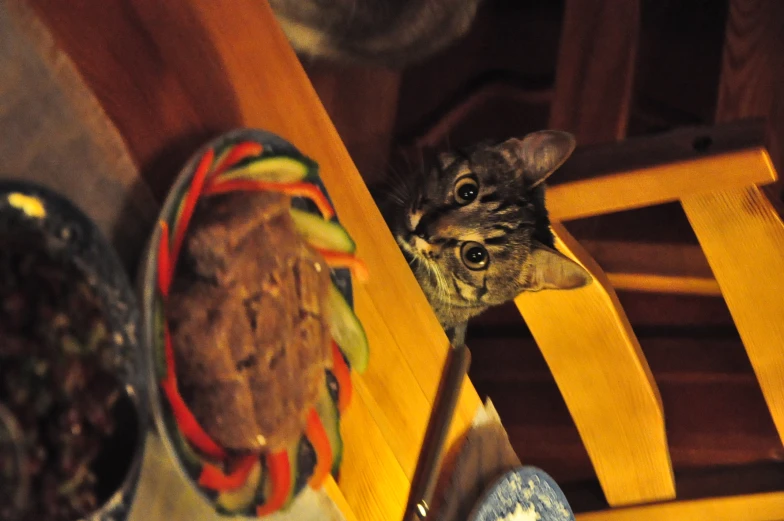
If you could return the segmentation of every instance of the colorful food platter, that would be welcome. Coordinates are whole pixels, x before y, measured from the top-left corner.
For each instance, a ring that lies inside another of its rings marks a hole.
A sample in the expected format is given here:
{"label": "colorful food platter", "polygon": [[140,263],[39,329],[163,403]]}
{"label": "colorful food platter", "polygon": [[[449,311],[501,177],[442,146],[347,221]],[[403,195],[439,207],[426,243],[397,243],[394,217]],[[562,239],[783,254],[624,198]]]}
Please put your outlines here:
{"label": "colorful food platter", "polygon": [[[368,275],[364,265],[355,255],[355,244],[339,222],[325,189],[318,176],[318,165],[281,138],[263,131],[242,129],[224,135],[204,146],[185,167],[170,192],[161,212],[159,225],[153,234],[143,263],[141,280],[143,326],[148,348],[149,391],[153,418],[164,445],[183,476],[222,514],[261,517],[288,508],[306,486],[319,490],[329,474],[338,477],[343,445],[340,431],[340,416],[352,400],[351,370],[362,372],[367,368],[369,353],[365,332],[353,313],[352,278],[362,282]],[[203,429],[179,392],[177,368],[166,316],[167,300],[192,217],[205,199],[239,191],[284,193],[291,197],[291,215],[297,232],[323,259],[330,268],[332,285],[329,290],[329,331],[332,337],[330,368],[326,369],[326,383],[315,404],[307,413],[306,426],[300,437],[284,449],[262,453],[238,453],[220,446]]]}

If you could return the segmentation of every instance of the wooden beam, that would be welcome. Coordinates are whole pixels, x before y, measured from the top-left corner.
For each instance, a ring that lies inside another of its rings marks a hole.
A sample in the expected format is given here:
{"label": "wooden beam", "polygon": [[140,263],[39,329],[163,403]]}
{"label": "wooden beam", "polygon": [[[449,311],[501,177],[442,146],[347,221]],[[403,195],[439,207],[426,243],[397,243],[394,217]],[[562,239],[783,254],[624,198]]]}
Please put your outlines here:
{"label": "wooden beam", "polygon": [[401,71],[320,62],[310,63],[304,62],[305,69],[321,101],[366,184],[370,185],[384,180],[387,168],[397,110]]}
{"label": "wooden beam", "polygon": [[551,109],[549,127],[574,132],[580,144],[614,141],[625,137],[634,75],[640,16],[639,0],[567,0],[562,27],[556,78],[555,95]]}
{"label": "wooden beam", "polygon": [[[682,205],[718,281],[758,379],[780,437],[784,443],[784,357],[781,350],[784,339],[784,223],[771,202],[758,187],[726,189],[682,199]],[[784,3],[743,0],[731,0],[716,119],[721,122],[743,117],[770,116],[772,128],[784,126],[784,115],[775,109],[784,76]]]}
{"label": "wooden beam", "polygon": [[[592,461],[608,502],[614,506],[671,498],[675,491],[660,398],[641,350],[608,279],[586,251],[581,248],[564,227],[556,224],[553,228],[558,238],[559,248],[586,266],[595,278],[594,283],[582,289],[565,292],[544,292],[520,295],[515,301],[548,363]],[[567,0],[557,66],[555,93],[548,126],[574,133],[580,145],[613,142],[625,137],[632,90],[640,16],[639,0]],[[571,209],[570,193],[576,192],[578,199],[586,192],[561,190],[557,186],[549,190],[548,206],[554,221],[563,220]]]}
{"label": "wooden beam", "polygon": [[745,151],[733,152],[692,161],[655,166],[638,170],[623,172],[599,178],[554,186],[548,190],[548,207],[552,220],[564,221],[676,201],[680,198],[708,192],[720,187],[730,189],[773,182],[776,178],[768,153],[763,147]]}
{"label": "wooden beam", "polygon": [[699,245],[656,243],[646,243],[617,241],[585,240],[580,243],[592,256],[605,272],[614,289],[641,292],[711,296],[720,296],[721,292]]}
{"label": "wooden beam", "polygon": [[683,207],[712,268],[742,339],[780,435],[784,441],[784,357],[781,350],[784,340],[784,224],[763,193],[756,186],[744,189],[723,191],[682,199]]}
{"label": "wooden beam", "polygon": [[779,521],[784,519],[784,492],[769,493],[686,501],[682,501],[588,513],[579,514],[575,516],[578,521],[741,521]]}
{"label": "wooden beam", "polygon": [[659,393],[639,344],[608,280],[595,262],[568,233],[563,226],[557,224],[552,227],[558,238],[558,249],[584,265],[595,278],[593,283],[581,289],[520,294],[515,301],[551,370],[588,452],[609,504],[618,506],[671,498],[676,495]]}
{"label": "wooden beam", "polygon": [[712,277],[708,278],[671,275],[670,276],[646,273],[615,273],[609,272],[607,276],[609,281],[616,290],[672,294],[708,296],[722,296],[718,283]]}
{"label": "wooden beam", "polygon": [[754,184],[765,184],[775,181],[776,174],[765,146],[765,125],[762,120],[754,119],[711,128],[699,127],[684,129],[653,137],[629,139],[617,144],[579,148],[561,169],[552,178],[556,184],[548,187],[547,202],[551,218],[556,221],[565,221],[674,201],[686,196],[703,193],[720,188],[739,188]]}

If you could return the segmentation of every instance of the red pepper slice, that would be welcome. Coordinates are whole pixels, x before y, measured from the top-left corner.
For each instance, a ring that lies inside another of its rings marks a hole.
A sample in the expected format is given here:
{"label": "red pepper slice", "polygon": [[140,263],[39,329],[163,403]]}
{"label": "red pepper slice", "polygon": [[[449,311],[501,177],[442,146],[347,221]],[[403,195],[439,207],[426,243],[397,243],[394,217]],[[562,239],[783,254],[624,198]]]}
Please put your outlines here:
{"label": "red pepper slice", "polygon": [[157,275],[158,287],[159,291],[164,297],[168,297],[172,273],[171,268],[169,244],[169,233],[168,224],[164,221],[159,222],[160,230],[160,238],[158,250]]}
{"label": "red pepper slice", "polygon": [[330,267],[346,268],[350,269],[353,275],[355,275],[360,282],[367,282],[369,279],[369,273],[367,268],[363,261],[354,255],[349,253],[337,252],[335,251],[316,248]]}
{"label": "red pepper slice", "polygon": [[334,210],[326,197],[316,185],[307,182],[281,183],[264,181],[246,180],[229,180],[210,184],[205,190],[205,194],[212,195],[237,191],[275,191],[287,194],[293,197],[303,197],[313,201],[326,221],[330,219],[335,215]]}
{"label": "red pepper slice", "polygon": [[256,514],[259,518],[277,511],[283,506],[289,495],[292,486],[291,479],[291,471],[288,453],[285,449],[281,451],[267,455],[267,468],[270,474],[272,490],[264,504],[257,506]]}
{"label": "red pepper slice", "polygon": [[177,424],[183,435],[191,445],[206,455],[218,459],[224,459],[226,455],[224,449],[217,444],[202,428],[178,391],[174,361],[174,354],[168,327],[164,328],[165,345],[165,353],[167,372],[167,376],[160,384],[169,402]]}
{"label": "red pepper slice", "polygon": [[197,202],[201,194],[205,179],[214,158],[214,150],[210,148],[203,155],[196,169],[192,179],[190,188],[186,194],[182,214],[179,220],[176,224],[176,229],[173,246],[171,253],[172,272],[176,265],[178,257],[187,228],[195,208]]}
{"label": "red pepper slice", "polygon": [[312,445],[316,454],[316,464],[312,475],[309,481],[310,487],[315,490],[320,489],[331,470],[333,459],[332,449],[323,424],[315,408],[312,408],[308,413],[305,433]]}
{"label": "red pepper slice", "polygon": [[222,470],[216,466],[208,463],[204,464],[198,480],[199,485],[214,491],[225,491],[234,490],[244,485],[254,465],[258,461],[259,455],[251,454],[241,458],[237,463],[233,471],[228,474],[224,474]]}
{"label": "red pepper slice", "polygon": [[260,143],[254,142],[240,142],[228,149],[217,159],[215,168],[208,174],[208,179],[214,179],[224,172],[247,158],[261,155],[263,151],[263,147]]}
{"label": "red pepper slice", "polygon": [[333,340],[331,344],[333,362],[333,366],[332,370],[338,382],[339,388],[337,405],[339,413],[343,413],[349,406],[353,392],[353,388],[350,376],[350,370],[337,343]]}

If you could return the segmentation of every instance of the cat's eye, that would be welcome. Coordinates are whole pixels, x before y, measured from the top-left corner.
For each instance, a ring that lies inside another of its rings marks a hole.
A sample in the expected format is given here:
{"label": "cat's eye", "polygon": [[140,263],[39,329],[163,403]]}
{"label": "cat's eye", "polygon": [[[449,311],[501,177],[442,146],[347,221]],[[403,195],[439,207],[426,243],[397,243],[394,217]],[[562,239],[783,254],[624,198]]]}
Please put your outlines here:
{"label": "cat's eye", "polygon": [[487,268],[489,261],[489,256],[487,251],[484,246],[476,242],[470,241],[463,244],[460,251],[462,260],[466,267],[472,270],[482,270]]}
{"label": "cat's eye", "polygon": [[457,203],[461,205],[466,205],[475,200],[479,192],[479,186],[477,180],[470,176],[459,179],[455,184],[454,191],[454,196]]}

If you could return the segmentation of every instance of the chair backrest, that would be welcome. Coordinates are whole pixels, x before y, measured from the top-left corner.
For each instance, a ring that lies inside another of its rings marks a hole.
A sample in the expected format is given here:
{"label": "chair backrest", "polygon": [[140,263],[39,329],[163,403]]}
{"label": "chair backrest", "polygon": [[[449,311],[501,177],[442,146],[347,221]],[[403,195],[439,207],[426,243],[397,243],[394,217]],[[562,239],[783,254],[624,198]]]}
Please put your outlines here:
{"label": "chair backrest", "polygon": [[[553,221],[562,221],[680,200],[735,320],[780,433],[784,432],[784,357],[779,354],[784,341],[784,299],[779,296],[784,285],[784,225],[757,185],[773,182],[777,176],[764,145],[764,122],[754,120],[708,128],[685,129],[651,138],[641,138],[578,150],[559,176],[563,183],[548,190],[548,205]],[[521,294],[515,302],[547,361],[590,456],[609,503],[614,506],[671,498],[676,495],[660,397],[648,365],[607,275],[560,223],[553,226],[559,249],[587,268],[594,275],[594,283],[578,290]]]}

